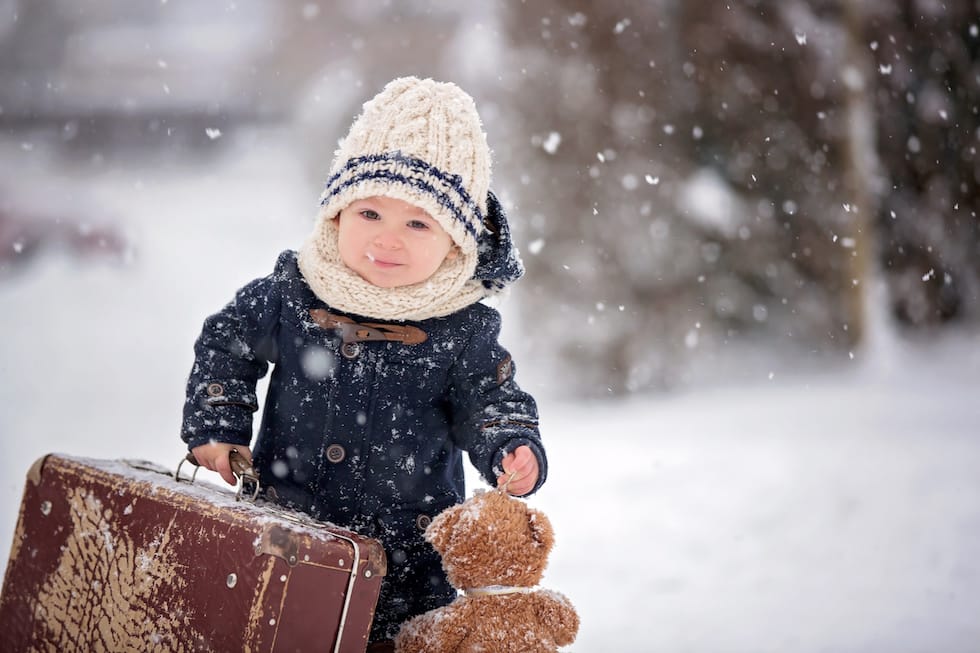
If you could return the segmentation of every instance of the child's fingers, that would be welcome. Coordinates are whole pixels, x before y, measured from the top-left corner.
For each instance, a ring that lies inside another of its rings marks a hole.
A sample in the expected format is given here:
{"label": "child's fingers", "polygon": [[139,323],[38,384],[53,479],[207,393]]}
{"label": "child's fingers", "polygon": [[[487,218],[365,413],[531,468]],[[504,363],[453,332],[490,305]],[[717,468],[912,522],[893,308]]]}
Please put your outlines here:
{"label": "child's fingers", "polygon": [[231,469],[230,460],[229,455],[231,451],[227,451],[222,454],[217,456],[213,462],[213,470],[220,474],[224,481],[233,486],[237,484],[237,480]]}
{"label": "child's fingers", "polygon": [[508,487],[508,493],[509,493],[515,496],[522,496],[528,493],[533,489],[536,479],[529,476],[524,478]]}
{"label": "child's fingers", "polygon": [[529,447],[524,445],[518,447],[512,452],[511,471],[516,470],[520,473],[525,472],[534,456]]}
{"label": "child's fingers", "polygon": [[508,494],[516,496],[522,496],[528,493],[533,489],[537,479],[537,474],[534,473],[527,476],[519,478],[513,478],[509,475],[502,476],[498,481],[498,487],[505,490]]}
{"label": "child's fingers", "polygon": [[506,473],[497,477],[497,489],[503,489],[507,488],[508,492],[512,489],[512,486],[516,479],[516,475],[512,473]]}
{"label": "child's fingers", "polygon": [[506,455],[502,461],[502,466],[505,472],[510,473],[517,472],[520,474],[526,470],[530,463],[535,457],[528,446],[523,445],[518,447],[512,452]]}
{"label": "child's fingers", "polygon": [[497,488],[506,488],[507,492],[514,495],[522,495],[528,493],[536,484],[539,472],[537,459],[532,450],[527,445],[523,445],[504,457],[501,464],[505,472],[497,478]]}
{"label": "child's fingers", "polygon": [[231,468],[230,457],[231,450],[235,450],[252,466],[252,455],[250,449],[244,446],[213,442],[193,448],[192,452],[199,465],[220,475],[224,481],[231,485],[237,485],[237,480]]}
{"label": "child's fingers", "polygon": [[510,465],[504,465],[504,471],[517,472],[517,476],[523,478],[532,472],[536,472],[538,465],[536,457],[528,446],[522,445],[515,450],[511,455],[513,457]]}

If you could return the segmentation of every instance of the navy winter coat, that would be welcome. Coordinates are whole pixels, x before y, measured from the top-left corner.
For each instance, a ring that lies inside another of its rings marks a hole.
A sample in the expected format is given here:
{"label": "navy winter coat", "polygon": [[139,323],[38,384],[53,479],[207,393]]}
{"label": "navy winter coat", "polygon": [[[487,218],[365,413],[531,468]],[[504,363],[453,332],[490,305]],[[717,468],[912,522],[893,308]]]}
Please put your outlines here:
{"label": "navy winter coat", "polygon": [[379,325],[378,320],[339,313],[315,297],[298,270],[295,251],[281,253],[273,274],[246,285],[224,309],[207,319],[195,347],[195,362],[188,382],[182,436],[190,448],[213,441],[251,445],[253,413],[259,408],[255,383],[274,365],[253,454],[262,488],[272,488],[279,502],[321,518],[383,540],[389,555],[389,574],[377,618],[388,625],[451,600],[453,591],[444,580],[438,559],[420,536],[431,517],[465,497],[461,451],[466,451],[476,470],[493,483],[502,457],[522,444],[529,445],[539,459],[540,475],[535,491],[546,479],[547,464],[538,431],[535,401],[514,383],[511,356],[497,343],[501,320],[496,310],[478,303],[445,317],[396,324],[421,329],[427,337],[418,345],[386,340],[344,341],[342,328],[325,328],[316,315]]}

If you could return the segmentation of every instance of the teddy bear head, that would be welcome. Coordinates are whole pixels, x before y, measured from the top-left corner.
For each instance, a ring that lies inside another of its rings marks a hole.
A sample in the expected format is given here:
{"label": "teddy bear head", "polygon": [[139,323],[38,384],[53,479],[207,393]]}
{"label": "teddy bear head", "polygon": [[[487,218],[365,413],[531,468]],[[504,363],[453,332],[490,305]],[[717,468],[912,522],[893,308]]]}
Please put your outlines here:
{"label": "teddy bear head", "polygon": [[552,525],[544,514],[528,507],[526,503],[499,491],[477,491],[473,497],[440,513],[425,530],[425,537],[442,557],[443,567],[451,584],[457,588],[465,589],[497,585],[532,587],[541,580],[554,540]]}

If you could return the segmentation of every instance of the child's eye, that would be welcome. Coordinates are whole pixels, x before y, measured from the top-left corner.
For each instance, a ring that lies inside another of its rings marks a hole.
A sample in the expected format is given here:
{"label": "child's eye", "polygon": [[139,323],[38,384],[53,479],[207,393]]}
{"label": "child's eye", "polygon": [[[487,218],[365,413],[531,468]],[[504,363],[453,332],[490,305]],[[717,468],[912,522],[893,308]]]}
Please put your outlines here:
{"label": "child's eye", "polygon": [[363,209],[358,214],[367,219],[371,220],[375,220],[381,217],[376,211],[369,209]]}
{"label": "child's eye", "polygon": [[408,223],[408,226],[412,229],[421,230],[425,230],[429,229],[429,225],[423,221],[417,220],[413,220]]}

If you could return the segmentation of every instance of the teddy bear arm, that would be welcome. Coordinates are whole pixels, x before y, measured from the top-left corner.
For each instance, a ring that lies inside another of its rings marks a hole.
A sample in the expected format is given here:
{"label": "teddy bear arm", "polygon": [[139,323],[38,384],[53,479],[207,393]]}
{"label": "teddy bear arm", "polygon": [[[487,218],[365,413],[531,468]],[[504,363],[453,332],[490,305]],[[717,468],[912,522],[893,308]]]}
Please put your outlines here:
{"label": "teddy bear arm", "polygon": [[396,653],[452,653],[458,649],[459,644],[468,633],[470,620],[466,606],[457,601],[449,605],[435,609],[413,618],[403,624],[394,641]]}
{"label": "teddy bear arm", "polygon": [[543,592],[535,595],[535,610],[538,621],[552,636],[557,646],[565,646],[571,644],[575,639],[579,626],[579,617],[569,600],[562,594],[555,592]]}

